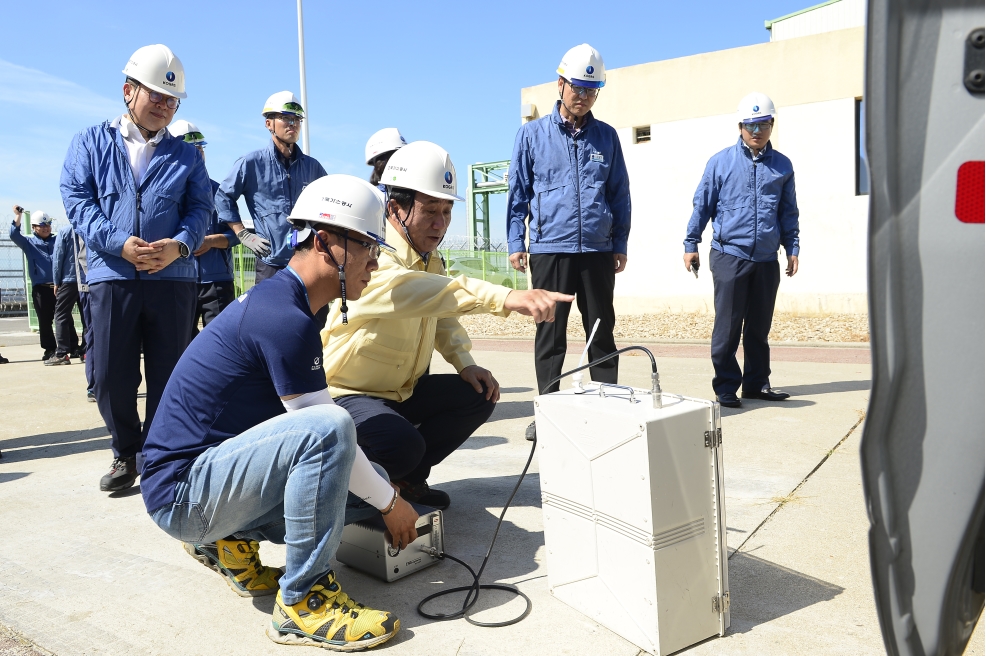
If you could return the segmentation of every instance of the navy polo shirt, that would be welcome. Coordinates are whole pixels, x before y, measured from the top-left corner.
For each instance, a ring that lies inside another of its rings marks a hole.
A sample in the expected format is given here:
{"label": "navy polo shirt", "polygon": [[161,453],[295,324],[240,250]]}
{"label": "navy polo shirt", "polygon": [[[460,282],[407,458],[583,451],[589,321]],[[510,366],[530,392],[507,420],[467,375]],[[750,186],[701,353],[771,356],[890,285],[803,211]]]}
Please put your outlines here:
{"label": "navy polo shirt", "polygon": [[208,449],[286,411],[279,397],[320,391],[327,388],[322,362],[322,347],[318,326],[311,312],[306,288],[294,271],[289,267],[251,289],[226,308],[193,340],[180,359],[168,382],[145,443],[140,487],[148,513],[174,502],[176,483],[195,458]]}

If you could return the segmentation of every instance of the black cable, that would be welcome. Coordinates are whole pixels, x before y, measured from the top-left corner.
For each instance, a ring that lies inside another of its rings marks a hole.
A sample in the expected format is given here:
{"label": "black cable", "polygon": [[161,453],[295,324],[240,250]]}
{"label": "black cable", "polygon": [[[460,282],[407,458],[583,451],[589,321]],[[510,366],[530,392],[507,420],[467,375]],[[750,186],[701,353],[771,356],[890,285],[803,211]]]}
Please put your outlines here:
{"label": "black cable", "polygon": [[[417,606],[417,611],[421,616],[431,620],[444,621],[462,618],[473,625],[492,628],[508,626],[522,621],[532,610],[532,600],[514,585],[506,584],[481,584],[480,579],[488,563],[505,515],[528,471],[533,459],[538,439],[535,435],[527,461],[500,515],[491,541],[478,573],[462,560],[443,552],[438,555],[439,560],[448,559],[458,563],[467,569],[473,578],[473,584],[466,586],[460,586],[432,594],[424,598]],[[482,622],[472,619],[469,612],[479,599],[479,592],[483,589],[493,589],[511,592],[525,599],[526,607],[522,614],[512,619],[500,622]],[[540,391],[542,395],[556,382],[567,376],[604,362],[630,350],[642,350],[650,357],[653,374],[657,373],[656,361],[652,353],[643,346],[629,346],[614,352],[587,364],[563,373],[549,381]],[[449,594],[469,591],[460,610],[450,613],[428,613],[422,609],[429,601]]]}

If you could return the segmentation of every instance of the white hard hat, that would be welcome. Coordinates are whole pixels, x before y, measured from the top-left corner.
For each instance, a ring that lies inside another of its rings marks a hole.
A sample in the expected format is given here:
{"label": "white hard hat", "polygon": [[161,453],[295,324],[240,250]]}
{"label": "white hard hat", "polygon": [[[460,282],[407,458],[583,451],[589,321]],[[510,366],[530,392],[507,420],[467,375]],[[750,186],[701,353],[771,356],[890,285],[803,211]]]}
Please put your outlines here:
{"label": "white hard hat", "polygon": [[43,211],[38,210],[30,213],[30,226],[43,225],[51,225],[53,219]]}
{"label": "white hard hat", "polygon": [[173,137],[182,137],[185,142],[197,146],[205,147],[207,143],[201,131],[192,123],[183,119],[175,121],[167,128]]}
{"label": "white hard hat", "polygon": [[383,195],[376,187],[361,179],[346,174],[331,174],[317,179],[305,186],[287,220],[297,229],[291,244],[296,245],[307,239],[314,223],[338,227],[356,232],[374,240],[389,251],[394,249],[384,241],[385,227]]}
{"label": "white hard hat", "polygon": [[557,73],[574,85],[589,88],[601,88],[605,86],[606,79],[604,62],[599,52],[588,44],[582,44],[572,48],[565,53],[557,69]]}
{"label": "white hard hat", "polygon": [[389,187],[400,187],[420,192],[439,199],[461,201],[465,199],[457,195],[457,178],[453,164],[448,153],[438,145],[427,141],[415,141],[398,150],[390,159],[381,178],[381,182]]}
{"label": "white hard hat", "polygon": [[295,95],[289,91],[281,91],[270,96],[265,103],[262,113],[265,117],[269,114],[273,113],[280,114],[289,114],[304,117],[304,109]]}
{"label": "white hard hat", "polygon": [[369,139],[365,148],[365,153],[366,163],[369,165],[374,158],[381,154],[399,149],[408,143],[406,141],[397,128],[384,128],[374,133]]}
{"label": "white hard hat", "polygon": [[776,110],[773,101],[765,94],[758,92],[753,92],[744,97],[740,102],[737,108],[737,117],[739,122],[749,123],[762,122],[769,120],[775,116]]}
{"label": "white hard hat", "polygon": [[182,63],[167,46],[159,44],[140,47],[130,58],[122,72],[152,90],[182,99],[186,98],[185,87],[185,75]]}

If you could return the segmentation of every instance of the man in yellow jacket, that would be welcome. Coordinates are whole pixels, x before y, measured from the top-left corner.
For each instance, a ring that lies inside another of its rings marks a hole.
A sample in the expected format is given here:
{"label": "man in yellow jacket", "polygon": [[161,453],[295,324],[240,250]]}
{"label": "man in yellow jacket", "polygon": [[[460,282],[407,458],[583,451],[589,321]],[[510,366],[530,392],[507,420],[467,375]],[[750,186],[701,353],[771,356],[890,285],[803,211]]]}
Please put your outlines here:
{"label": "man in yellow jacket", "polygon": [[[447,152],[431,142],[414,142],[398,150],[388,163],[381,180],[388,188],[386,239],[397,251],[380,255],[378,268],[357,303],[350,307],[344,300],[334,305],[322,334],[325,373],[333,399],[350,413],[357,427],[357,442],[370,460],[382,465],[407,500],[445,510],[451,501],[445,492],[428,487],[429,470],[447,457],[489,418],[499,397],[499,386],[491,372],[477,365],[470,353],[471,341],[456,317],[467,314],[490,313],[505,317],[513,310],[533,317],[536,322],[553,321],[556,302],[572,302],[575,297],[541,290],[519,291],[462,276],[454,279],[446,277],[444,264],[436,250],[449,225],[453,201],[457,200],[455,170]],[[428,374],[432,351],[437,350],[459,374]]]}

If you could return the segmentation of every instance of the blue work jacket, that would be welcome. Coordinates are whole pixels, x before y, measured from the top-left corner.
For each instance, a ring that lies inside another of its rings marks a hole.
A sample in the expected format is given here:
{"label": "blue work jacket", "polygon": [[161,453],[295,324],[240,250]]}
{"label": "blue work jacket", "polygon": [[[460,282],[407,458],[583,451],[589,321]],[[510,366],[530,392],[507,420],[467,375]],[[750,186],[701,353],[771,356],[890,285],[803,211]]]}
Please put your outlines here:
{"label": "blue work jacket", "polygon": [[[523,125],[517,134],[510,163],[508,181],[507,236],[509,252],[560,253],[610,252],[626,255],[631,219],[631,204],[628,173],[616,130],[607,124],[594,119],[591,112],[586,115],[583,126],[574,136],[567,130],[559,111],[560,102],[556,102],[553,112],[549,115]],[[530,217],[529,247],[524,244],[525,218]]]}
{"label": "blue work jacket", "polygon": [[[59,231],[55,241],[52,269],[55,284],[59,285],[77,282],[75,238],[75,231],[70,225]],[[87,282],[83,273],[83,283]]]}
{"label": "blue work jacket", "polygon": [[62,170],[60,186],[65,209],[74,229],[85,239],[88,249],[88,284],[114,280],[171,280],[195,282],[194,261],[190,258],[178,258],[158,273],[137,272],[135,266],[121,256],[123,245],[130,236],[137,236],[149,243],[165,238],[173,238],[184,243],[192,252],[200,246],[214,208],[213,195],[203,159],[194,146],[167,133],[158,144],[140,186],[136,185],[121,132],[108,121],[84,130],[73,138]]}
{"label": "blue work jacket", "polygon": [[25,236],[12,221],[9,231],[10,240],[23,250],[27,258],[28,272],[32,285],[53,284],[53,277],[52,262],[56,239],[55,235],[50,235],[45,241],[36,235]]}
{"label": "blue work jacket", "polygon": [[[222,234],[227,238],[229,245],[226,249],[211,248],[202,255],[195,257],[195,264],[197,277],[199,284],[227,281],[233,280],[232,247],[238,244],[239,240],[225,222],[220,221],[218,211],[214,211],[207,235]],[[219,182],[210,180],[214,194],[219,190]]]}
{"label": "blue work jacket", "polygon": [[688,223],[684,244],[686,253],[697,252],[697,245],[710,218],[713,223],[712,248],[748,261],[763,262],[776,260],[779,246],[783,245],[787,255],[799,255],[799,211],[797,206],[793,166],[788,158],[775,150],[769,142],[756,160],[740,136],[736,144],[717,153],[709,161],[693,199],[693,212]]}
{"label": "blue work jacket", "polygon": [[227,223],[242,223],[236,201],[243,195],[248,210],[253,220],[255,232],[270,242],[271,253],[261,260],[272,266],[283,267],[287,265],[294,252],[289,243],[291,228],[286,219],[303,189],[311,182],[326,175],[325,170],[317,160],[302,153],[297,144],[287,167],[283,164],[272,139],[265,148],[249,153],[236,161],[231,172],[221,184],[215,198],[220,220]]}

